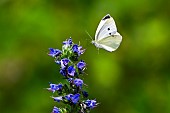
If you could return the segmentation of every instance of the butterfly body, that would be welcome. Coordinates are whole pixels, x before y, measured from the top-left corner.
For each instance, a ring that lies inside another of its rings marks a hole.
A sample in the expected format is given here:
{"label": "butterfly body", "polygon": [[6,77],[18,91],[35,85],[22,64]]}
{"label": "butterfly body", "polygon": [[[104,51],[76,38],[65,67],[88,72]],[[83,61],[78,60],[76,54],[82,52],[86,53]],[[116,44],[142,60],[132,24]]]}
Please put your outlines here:
{"label": "butterfly body", "polygon": [[100,22],[97,28],[95,36],[95,40],[92,41],[92,45],[93,44],[98,48],[102,48],[106,50],[111,52],[116,50],[119,46],[122,40],[122,36],[117,32],[117,30],[115,22],[112,17],[108,14],[100,21]]}

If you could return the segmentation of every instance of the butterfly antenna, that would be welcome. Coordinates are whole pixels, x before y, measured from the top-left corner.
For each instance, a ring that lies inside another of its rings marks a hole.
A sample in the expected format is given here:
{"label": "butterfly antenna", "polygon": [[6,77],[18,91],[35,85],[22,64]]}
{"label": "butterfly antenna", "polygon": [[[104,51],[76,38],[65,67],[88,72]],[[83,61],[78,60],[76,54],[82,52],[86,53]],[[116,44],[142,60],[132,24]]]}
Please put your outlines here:
{"label": "butterfly antenna", "polygon": [[98,50],[98,55],[99,53],[99,48],[97,48]]}
{"label": "butterfly antenna", "polygon": [[93,40],[92,36],[86,31],[85,31],[87,34],[91,39],[92,40]]}

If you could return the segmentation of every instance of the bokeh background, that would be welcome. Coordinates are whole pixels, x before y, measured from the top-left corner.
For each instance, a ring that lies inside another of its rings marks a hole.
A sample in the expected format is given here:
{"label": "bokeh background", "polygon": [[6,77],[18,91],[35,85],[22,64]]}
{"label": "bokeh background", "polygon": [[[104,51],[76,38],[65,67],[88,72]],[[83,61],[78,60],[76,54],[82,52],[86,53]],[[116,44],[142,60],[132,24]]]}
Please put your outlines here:
{"label": "bokeh background", "polygon": [[[169,44],[170,40],[170,34],[169,30],[170,20],[170,13],[169,0],[84,0],[0,0],[0,113],[50,113],[54,105],[56,105],[50,97],[51,93],[44,89],[48,87],[50,82],[59,83],[57,82],[63,81],[61,76],[58,72],[59,68],[47,54],[50,47],[61,49],[62,41],[71,36],[75,43],[81,42],[81,44],[86,50],[85,54],[80,57],[88,63],[86,72],[88,75],[84,77],[85,84],[88,84],[88,91],[91,99],[96,98],[100,104],[98,107],[91,111],[91,113],[170,113],[170,48]],[[108,12],[115,20],[119,31],[123,38],[121,45],[117,51],[111,53],[101,49],[99,51],[99,55],[96,48],[90,42],[91,40],[86,33],[87,30],[93,38],[100,19],[107,14]]]}

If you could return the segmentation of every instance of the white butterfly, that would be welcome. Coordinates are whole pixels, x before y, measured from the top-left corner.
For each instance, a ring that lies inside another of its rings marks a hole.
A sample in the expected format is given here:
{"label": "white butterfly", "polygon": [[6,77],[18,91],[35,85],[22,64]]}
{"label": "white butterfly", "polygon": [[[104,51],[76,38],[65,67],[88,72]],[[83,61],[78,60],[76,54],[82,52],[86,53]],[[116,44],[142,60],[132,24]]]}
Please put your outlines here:
{"label": "white butterfly", "polygon": [[95,40],[92,41],[92,45],[93,44],[98,48],[102,48],[110,52],[115,51],[119,46],[122,40],[122,37],[117,31],[116,25],[114,20],[108,13],[100,22],[97,28],[95,36]]}

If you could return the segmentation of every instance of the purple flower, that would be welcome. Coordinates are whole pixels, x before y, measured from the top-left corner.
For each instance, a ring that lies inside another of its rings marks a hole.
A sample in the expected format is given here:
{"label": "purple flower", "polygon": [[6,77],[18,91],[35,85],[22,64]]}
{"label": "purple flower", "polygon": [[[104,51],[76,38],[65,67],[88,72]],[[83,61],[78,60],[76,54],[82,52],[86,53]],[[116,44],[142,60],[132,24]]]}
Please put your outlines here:
{"label": "purple flower", "polygon": [[85,101],[86,106],[91,109],[92,109],[98,105],[99,104],[95,101],[97,100],[89,100],[89,99]]}
{"label": "purple flower", "polygon": [[55,60],[56,64],[57,64],[61,65],[61,61]]}
{"label": "purple flower", "polygon": [[67,80],[71,83],[72,83],[74,79],[72,78],[68,78]]}
{"label": "purple flower", "polygon": [[76,68],[75,70],[74,66],[69,66],[68,69],[68,73],[70,76],[74,76],[76,72]]}
{"label": "purple flower", "polygon": [[69,101],[70,101],[75,104],[79,101],[80,97],[80,94],[76,93],[78,94],[72,95],[74,94],[69,94],[65,96],[65,99]]}
{"label": "purple flower", "polygon": [[64,40],[63,43],[65,45],[71,45],[72,44],[72,40],[71,37],[67,40],[67,38],[65,42]]}
{"label": "purple flower", "polygon": [[69,94],[65,96],[65,99],[69,101],[71,100],[71,97],[73,97],[73,94]]}
{"label": "purple flower", "polygon": [[82,91],[83,96],[86,98],[88,97],[88,92],[84,91]]}
{"label": "purple flower", "polygon": [[57,86],[57,90],[61,90],[62,88],[62,84],[58,84]]}
{"label": "purple flower", "polygon": [[55,57],[59,56],[62,52],[58,49],[49,48],[50,51],[48,55],[54,57]]}
{"label": "purple flower", "polygon": [[61,60],[61,68],[63,69],[67,66],[70,61],[69,59],[65,58]]}
{"label": "purple flower", "polygon": [[78,53],[78,45],[76,44],[75,43],[72,47],[72,49],[74,53]]}
{"label": "purple flower", "polygon": [[60,69],[60,74],[64,76],[68,75],[67,74],[67,70],[65,69]]}
{"label": "purple flower", "polygon": [[74,83],[76,86],[81,88],[83,84],[83,80],[79,79],[75,79],[74,82]]}
{"label": "purple flower", "polygon": [[81,60],[81,61],[77,63],[77,66],[80,71],[83,71],[86,65],[86,63],[85,62]]}
{"label": "purple flower", "polygon": [[47,88],[48,90],[53,92],[54,94],[54,92],[62,89],[62,84],[58,84],[58,85],[50,83],[50,88]]}
{"label": "purple flower", "polygon": [[59,107],[58,109],[55,105],[52,112],[53,113],[60,113]]}
{"label": "purple flower", "polygon": [[72,45],[72,39],[71,38],[67,39],[69,40],[63,41],[63,49],[67,49],[68,47]]}
{"label": "purple flower", "polygon": [[82,46],[79,46],[78,49],[78,54],[79,56],[85,52],[85,49],[82,49]]}
{"label": "purple flower", "polygon": [[[50,83],[50,87],[49,88],[45,88],[47,89],[53,93],[53,96],[50,97],[56,102],[61,102],[66,105],[64,108],[59,108],[55,106],[54,107],[51,113],[72,112],[76,113],[79,112],[83,113],[90,112],[90,110],[97,106],[98,104],[95,99],[93,100],[89,100],[88,97],[88,92],[84,91],[83,86],[84,85],[85,85],[83,80],[79,78],[79,74],[80,75],[84,74],[84,70],[86,69],[86,64],[82,59],[80,62],[79,58],[85,51],[86,50],[82,48],[82,46],[73,43],[71,38],[69,38],[64,41],[63,40],[62,50],[50,48],[49,47],[49,51],[48,55],[54,58],[56,65],[57,63],[60,67],[59,73],[64,76],[64,80],[65,78],[67,83],[63,84],[54,84]],[[55,93],[57,94],[54,95],[54,93]]]}
{"label": "purple flower", "polygon": [[73,52],[78,54],[78,56],[79,56],[84,53],[85,49],[82,49],[82,46],[78,46],[77,44],[74,44],[72,48],[72,50]]}
{"label": "purple flower", "polygon": [[58,96],[60,97],[52,97],[54,100],[55,101],[59,102],[63,100],[62,97],[63,96]]}
{"label": "purple flower", "polygon": [[78,94],[75,94],[75,95],[71,97],[71,101],[75,104],[79,101],[80,97],[80,94],[76,93]]}

